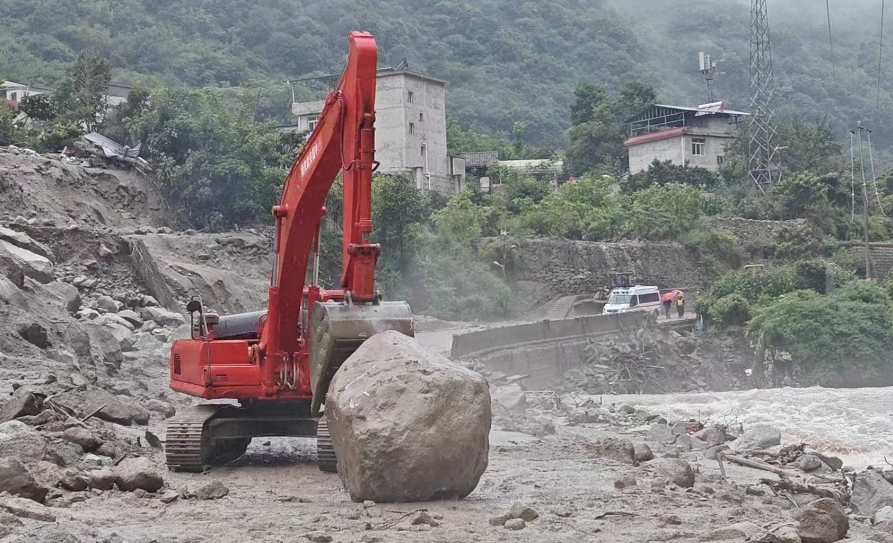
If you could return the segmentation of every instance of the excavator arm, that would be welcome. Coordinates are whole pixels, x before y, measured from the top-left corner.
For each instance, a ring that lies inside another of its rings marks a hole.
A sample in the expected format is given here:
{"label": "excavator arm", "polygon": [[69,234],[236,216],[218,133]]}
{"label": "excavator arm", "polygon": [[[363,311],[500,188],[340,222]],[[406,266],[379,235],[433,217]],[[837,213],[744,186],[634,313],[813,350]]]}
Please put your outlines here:
{"label": "excavator arm", "polygon": [[[398,302],[399,307],[380,304],[380,296],[374,289],[374,270],[381,247],[370,242],[372,227],[372,175],[375,167],[374,150],[375,95],[377,70],[377,46],[369,33],[351,32],[347,63],[336,89],[329,93],[317,124],[286,178],[280,203],[272,209],[276,222],[275,257],[269,292],[268,312],[258,349],[264,368],[264,384],[272,394],[281,384],[283,368],[293,367],[298,390],[312,388],[314,411],[318,412],[331,376],[343,360],[377,328],[399,329],[411,335],[411,320],[406,303]],[[305,276],[311,249],[318,252],[318,239],[325,199],[339,171],[343,171],[343,234],[341,291],[321,291],[317,284],[305,289]],[[309,311],[309,321],[326,327],[326,332],[318,334],[315,353],[308,344],[312,335],[301,324],[302,309]],[[309,352],[310,372],[299,359],[301,351]],[[338,302],[338,307],[319,305],[334,300]],[[320,312],[326,313],[325,318],[314,318]]]}

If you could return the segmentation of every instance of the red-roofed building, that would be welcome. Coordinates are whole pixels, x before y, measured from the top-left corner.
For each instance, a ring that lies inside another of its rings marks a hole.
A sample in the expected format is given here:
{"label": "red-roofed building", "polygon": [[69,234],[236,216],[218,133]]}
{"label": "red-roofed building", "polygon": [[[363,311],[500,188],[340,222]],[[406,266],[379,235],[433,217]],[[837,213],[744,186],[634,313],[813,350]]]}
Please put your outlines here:
{"label": "red-roofed building", "polygon": [[673,164],[704,168],[710,171],[716,171],[722,166],[726,144],[737,136],[740,129],[740,120],[748,113],[726,109],[724,101],[695,107],[686,107],[662,105],[653,105],[638,115],[626,121],[629,128],[629,137],[624,143],[629,153],[630,172],[634,174],[646,170],[656,160],[662,162],[670,160]]}

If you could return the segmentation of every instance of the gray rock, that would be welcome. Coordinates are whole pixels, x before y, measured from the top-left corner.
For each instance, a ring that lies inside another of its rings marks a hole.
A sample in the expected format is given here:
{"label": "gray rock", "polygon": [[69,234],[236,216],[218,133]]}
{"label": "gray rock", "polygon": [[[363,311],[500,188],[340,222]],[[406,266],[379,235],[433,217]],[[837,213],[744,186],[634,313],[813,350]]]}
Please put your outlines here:
{"label": "gray rock", "polygon": [[526,527],[526,522],[522,519],[518,518],[514,518],[506,521],[504,525],[504,528],[515,531],[521,530]]}
{"label": "gray rock", "polygon": [[14,285],[19,289],[23,288],[25,281],[25,273],[21,263],[10,254],[0,247],[0,276],[4,276]]}
{"label": "gray rock", "polygon": [[893,507],[889,506],[884,506],[877,511],[874,515],[872,521],[874,525],[880,524],[886,522],[893,523]]}
{"label": "gray rock", "polygon": [[14,456],[24,463],[29,464],[45,460],[61,465],[65,462],[56,446],[34,429],[19,421],[13,420],[0,425],[0,457]]}
{"label": "gray rock", "polygon": [[680,487],[687,488],[693,487],[695,478],[694,470],[687,462],[677,459],[672,459],[664,458],[655,462],[657,475],[666,479]]}
{"label": "gray rock", "polygon": [[755,543],[778,543],[778,538],[763,528],[751,522],[742,522],[736,524],[713,530],[703,535],[700,539],[702,541],[743,541]]}
{"label": "gray rock", "polygon": [[868,471],[856,475],[851,501],[852,510],[861,516],[871,517],[884,506],[893,506],[893,487],[880,473],[873,471]]}
{"label": "gray rock", "polygon": [[824,464],[821,459],[814,455],[810,454],[806,454],[801,457],[798,463],[800,469],[806,472],[811,472],[820,469]]}
{"label": "gray rock", "polygon": [[59,482],[59,485],[66,490],[78,492],[86,490],[89,486],[87,479],[84,475],[77,470],[68,468],[70,469],[63,470],[62,477]]}
{"label": "gray rock", "polygon": [[503,526],[507,520],[511,519],[512,517],[510,513],[505,513],[495,517],[491,517],[489,520],[489,524],[493,526]]}
{"label": "gray rock", "polygon": [[49,345],[47,331],[43,326],[38,323],[21,323],[16,329],[19,335],[24,339],[33,345],[41,349],[44,349]]}
{"label": "gray rock", "polygon": [[119,312],[117,315],[128,322],[136,328],[141,327],[145,322],[139,314],[132,310],[128,309]]}
{"label": "gray rock", "polygon": [[118,474],[110,469],[101,469],[87,472],[86,477],[87,482],[90,488],[102,490],[110,490],[115,487],[115,486],[119,480]]}
{"label": "gray rock", "polygon": [[208,500],[214,500],[223,498],[229,494],[229,490],[223,483],[218,480],[214,480],[199,487],[194,491],[188,489],[182,493],[186,499]]}
{"label": "gray rock", "polygon": [[74,316],[79,310],[82,303],[82,299],[79,291],[71,284],[59,281],[48,284],[45,288],[49,291],[65,304],[66,311]]}
{"label": "gray rock", "polygon": [[426,525],[432,527],[438,527],[440,524],[430,514],[425,511],[422,511],[412,520],[411,525],[416,526],[422,525]]}
{"label": "gray rock", "polygon": [[606,438],[595,442],[592,446],[593,452],[600,457],[629,464],[635,464],[635,446],[629,440],[614,438]]}
{"label": "gray rock", "polygon": [[654,455],[650,448],[647,444],[638,443],[634,445],[635,460],[638,462],[646,462],[654,459]]}
{"label": "gray rock", "polygon": [[778,543],[802,543],[797,531],[796,527],[788,525],[787,526],[783,526],[774,531],[774,533],[778,539]]}
{"label": "gray rock", "polygon": [[0,458],[0,492],[5,492],[42,503],[44,502],[49,491],[49,489],[39,485],[31,474],[21,461],[15,457]]}
{"label": "gray rock", "polygon": [[528,522],[535,520],[539,517],[538,513],[532,508],[520,502],[515,502],[512,506],[509,512],[510,518],[522,519]]}
{"label": "gray rock", "polygon": [[36,241],[26,234],[2,227],[0,227],[0,240],[39,255],[51,261],[55,261],[55,257],[53,251],[46,245]]}
{"label": "gray rock", "polygon": [[62,438],[70,442],[81,446],[84,452],[92,452],[96,450],[102,445],[103,441],[96,436],[89,430],[80,426],[74,426],[65,430],[62,435]]}
{"label": "gray rock", "polygon": [[159,306],[159,302],[152,296],[148,295],[142,295],[140,298],[140,307],[154,307]]}
{"label": "gray rock", "polygon": [[163,487],[164,481],[160,471],[151,461],[143,457],[125,459],[116,467],[115,472],[118,476],[117,487],[123,491],[133,491],[140,489],[150,492],[155,492]]}
{"label": "gray rock", "polygon": [[671,444],[674,440],[676,435],[671,427],[666,424],[654,424],[649,428],[648,441],[650,441],[662,445],[666,445]]}
{"label": "gray rock", "polygon": [[849,529],[849,522],[843,509],[835,500],[828,498],[823,498],[810,503],[801,511],[799,533],[802,543],[833,543],[845,538]]}
{"label": "gray rock", "polygon": [[730,445],[735,451],[748,451],[769,448],[781,444],[781,433],[777,428],[767,425],[754,425],[747,428],[743,434]]}
{"label": "gray rock", "polygon": [[16,496],[0,493],[0,511],[4,511],[17,517],[45,522],[55,522],[57,517],[44,505],[36,501]]}
{"label": "gray rock", "polygon": [[97,409],[103,407],[94,416],[100,419],[119,424],[129,426],[135,423],[142,425],[148,424],[150,417],[149,411],[129,400],[120,398],[100,389],[90,389],[85,391],[73,390],[58,395],[56,401],[74,410],[81,418]]}
{"label": "gray rock", "polygon": [[708,447],[714,447],[719,445],[725,443],[726,439],[725,433],[722,429],[715,427],[707,427],[693,434],[693,437],[701,440],[706,443]]}
{"label": "gray rock", "polygon": [[305,538],[315,543],[329,543],[333,541],[333,537],[321,531],[315,531],[305,534]]}
{"label": "gray rock", "polygon": [[142,311],[142,315],[145,320],[151,320],[160,325],[174,327],[182,325],[186,323],[185,318],[179,313],[173,312],[161,307],[149,306],[151,307],[145,307]]}
{"label": "gray rock", "polygon": [[156,399],[151,399],[146,402],[145,406],[149,411],[158,413],[166,418],[170,418],[176,414],[176,408],[168,402]]}
{"label": "gray rock", "polygon": [[0,240],[0,260],[13,261],[23,270],[25,276],[31,278],[40,283],[47,284],[54,281],[54,266],[50,260],[42,256]]}
{"label": "gray rock", "polygon": [[21,387],[14,392],[12,396],[0,409],[0,424],[20,417],[38,415],[41,409],[41,400],[36,396],[26,387]]}
{"label": "gray rock", "polygon": [[334,376],[326,399],[326,414],[338,463],[338,472],[353,501],[404,502],[462,498],[474,490],[487,466],[491,416],[488,384],[481,376],[421,347],[414,339],[393,331],[387,331],[370,338],[345,362]]}
{"label": "gray rock", "polygon": [[526,393],[522,387],[517,383],[500,386],[490,386],[491,404],[491,410],[494,415],[503,414],[525,414],[527,405]]}
{"label": "gray rock", "polygon": [[117,313],[118,308],[116,303],[114,299],[107,295],[103,295],[96,299],[96,308],[102,311],[109,313]]}

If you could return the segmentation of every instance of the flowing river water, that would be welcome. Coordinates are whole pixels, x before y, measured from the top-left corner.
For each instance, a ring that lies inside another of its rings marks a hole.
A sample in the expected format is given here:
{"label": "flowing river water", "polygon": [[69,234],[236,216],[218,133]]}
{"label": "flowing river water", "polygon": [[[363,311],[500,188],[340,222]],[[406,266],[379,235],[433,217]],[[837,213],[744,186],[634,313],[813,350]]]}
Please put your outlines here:
{"label": "flowing river water", "polygon": [[884,465],[884,456],[893,463],[893,387],[840,389],[814,387],[803,388],[760,389],[730,392],[603,396],[606,403],[621,402],[661,414],[670,420],[696,419],[729,424],[739,422],[745,425],[763,423],[773,425],[781,430],[784,443],[804,442],[821,451],[839,456],[848,465],[858,469],[871,465]]}

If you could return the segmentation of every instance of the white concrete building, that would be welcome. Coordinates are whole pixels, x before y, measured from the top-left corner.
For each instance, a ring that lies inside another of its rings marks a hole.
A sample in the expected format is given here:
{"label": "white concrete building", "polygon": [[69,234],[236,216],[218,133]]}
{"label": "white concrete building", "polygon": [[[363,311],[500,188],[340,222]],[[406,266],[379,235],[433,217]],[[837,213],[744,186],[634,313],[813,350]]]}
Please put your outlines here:
{"label": "white concrete building", "polygon": [[737,136],[740,129],[740,121],[747,113],[725,109],[723,102],[695,107],[685,107],[662,105],[653,105],[643,112],[627,121],[631,135],[623,144],[628,149],[630,173],[634,174],[648,169],[654,161],[669,161],[677,165],[702,168],[715,172],[722,166],[726,144]]}
{"label": "white concrete building", "polygon": [[[449,157],[447,153],[445,104],[446,82],[442,80],[408,70],[397,70],[385,69],[378,72],[376,92],[376,160],[380,162],[378,173],[409,175],[414,179],[418,188],[425,191],[433,191],[448,195],[454,194],[463,188],[465,180],[464,160]],[[314,129],[324,104],[324,100],[302,101],[295,100],[292,104],[293,123],[299,131],[309,131]],[[326,78],[318,78],[314,81],[333,81]],[[294,85],[303,81],[294,81]]]}
{"label": "white concrete building", "polygon": [[10,81],[6,81],[0,84],[0,98],[16,103],[28,96],[43,94],[49,94],[53,92],[52,89],[36,86],[17,83]]}

